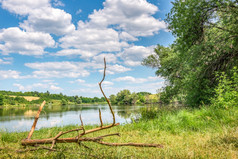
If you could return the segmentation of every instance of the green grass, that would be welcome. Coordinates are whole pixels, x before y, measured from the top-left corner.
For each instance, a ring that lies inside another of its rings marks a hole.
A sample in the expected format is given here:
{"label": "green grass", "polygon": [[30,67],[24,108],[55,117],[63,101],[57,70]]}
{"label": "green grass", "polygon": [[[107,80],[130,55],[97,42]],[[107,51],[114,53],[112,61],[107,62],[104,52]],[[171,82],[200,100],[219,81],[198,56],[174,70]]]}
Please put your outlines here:
{"label": "green grass", "polygon": [[[205,107],[199,109],[162,110],[154,108],[142,111],[142,119],[134,123],[115,127],[88,135],[89,136],[97,136],[111,133],[120,132],[121,137],[111,137],[105,138],[105,142],[111,142],[126,143],[130,142],[141,143],[156,143],[163,144],[165,148],[147,148],[125,147],[111,147],[89,142],[84,142],[84,144],[91,148],[90,150],[73,143],[69,144],[58,144],[57,147],[58,152],[50,152],[46,150],[41,150],[18,153],[15,151],[19,149],[24,149],[20,144],[21,139],[26,138],[28,132],[14,133],[1,132],[0,137],[0,147],[3,148],[0,152],[0,158],[72,158],[170,158],[180,159],[189,158],[238,158],[238,108],[222,109],[217,109]],[[68,126],[64,127],[45,128],[35,131],[32,138],[47,138],[55,136],[60,131],[64,131],[75,128],[77,126]],[[76,132],[65,136],[63,137],[69,137],[76,136]],[[86,126],[86,129],[89,129],[96,126]],[[148,115],[153,113],[156,112],[156,115]]]}

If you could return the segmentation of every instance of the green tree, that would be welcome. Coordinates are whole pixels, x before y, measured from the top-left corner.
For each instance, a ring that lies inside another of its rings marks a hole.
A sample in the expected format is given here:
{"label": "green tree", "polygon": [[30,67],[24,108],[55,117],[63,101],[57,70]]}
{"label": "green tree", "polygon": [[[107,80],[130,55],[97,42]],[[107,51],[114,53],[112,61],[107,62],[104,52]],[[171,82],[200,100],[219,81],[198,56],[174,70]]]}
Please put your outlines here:
{"label": "green tree", "polygon": [[77,104],[81,104],[82,102],[81,98],[79,97],[78,96],[75,100],[75,101]]}
{"label": "green tree", "polygon": [[130,104],[136,104],[139,98],[137,94],[133,92],[130,96],[130,101],[129,99]]}
{"label": "green tree", "polygon": [[123,90],[119,92],[118,92],[116,96],[115,95],[111,95],[110,98],[111,102],[115,104],[117,103],[118,104],[127,105],[136,104],[139,98],[137,94],[138,93],[132,93],[128,90],[126,89],[124,90]]}
{"label": "green tree", "polygon": [[118,104],[125,104],[126,105],[131,103],[130,99],[131,100],[130,96],[131,94],[131,92],[130,91],[125,89],[126,90],[123,90],[117,93],[117,95],[116,100]]}
{"label": "green tree", "polygon": [[112,94],[112,95],[109,96],[109,99],[112,104],[117,104],[116,96]]}
{"label": "green tree", "polygon": [[4,105],[4,97],[1,93],[0,95],[0,104],[1,106]]}
{"label": "green tree", "polygon": [[135,94],[140,95],[144,96],[147,95],[151,95],[151,93],[149,92],[139,92]]}
{"label": "green tree", "polygon": [[18,103],[23,103],[24,104],[28,102],[24,97],[21,97],[17,96],[16,98],[15,96],[15,101]]}
{"label": "green tree", "polygon": [[138,94],[138,101],[139,99],[138,103],[144,104],[146,101],[146,99],[144,95]]}
{"label": "green tree", "polygon": [[173,7],[168,15],[166,20],[169,24],[169,28],[177,40],[169,47],[165,47],[158,45],[155,50],[155,54],[151,55],[143,60],[142,64],[151,67],[158,68],[156,74],[165,78],[167,85],[161,94],[161,100],[168,102],[174,98],[179,98],[191,106],[197,106],[203,103],[209,103],[211,98],[214,94],[214,88],[218,85],[216,72],[225,72],[228,76],[232,67],[238,65],[238,5],[237,1],[231,0],[176,0],[173,3]]}
{"label": "green tree", "polygon": [[68,101],[67,100],[63,98],[61,101],[62,106],[63,105],[67,105],[68,103]]}

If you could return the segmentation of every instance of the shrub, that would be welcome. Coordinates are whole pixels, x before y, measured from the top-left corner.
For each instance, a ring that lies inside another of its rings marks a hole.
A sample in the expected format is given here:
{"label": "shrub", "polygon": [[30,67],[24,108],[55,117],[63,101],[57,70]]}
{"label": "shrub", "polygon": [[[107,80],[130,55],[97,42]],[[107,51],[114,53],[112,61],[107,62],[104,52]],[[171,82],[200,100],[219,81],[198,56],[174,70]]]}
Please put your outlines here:
{"label": "shrub", "polygon": [[154,119],[157,118],[158,112],[158,110],[154,107],[144,107],[146,108],[142,108],[140,114],[141,112],[141,119],[144,120]]}
{"label": "shrub", "polygon": [[237,67],[234,67],[231,72],[231,75],[229,79],[229,76],[227,74],[223,73],[220,74],[220,77],[218,77],[219,83],[217,87],[215,89],[215,95],[211,100],[211,105],[215,107],[224,108],[228,109],[229,108],[234,106],[238,106],[238,71]]}

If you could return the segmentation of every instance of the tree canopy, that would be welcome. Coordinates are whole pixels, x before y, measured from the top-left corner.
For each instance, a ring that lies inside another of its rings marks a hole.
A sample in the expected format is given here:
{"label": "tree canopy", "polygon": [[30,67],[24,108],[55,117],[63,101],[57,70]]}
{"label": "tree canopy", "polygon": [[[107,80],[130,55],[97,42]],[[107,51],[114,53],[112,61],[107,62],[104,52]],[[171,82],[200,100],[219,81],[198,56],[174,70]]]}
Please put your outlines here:
{"label": "tree canopy", "polygon": [[166,20],[169,25],[168,28],[176,38],[172,46],[166,47],[159,45],[155,49],[155,53],[144,59],[142,64],[150,67],[157,68],[156,74],[163,77],[167,80],[167,84],[161,96],[162,101],[168,102],[173,97],[183,101],[192,106],[196,106],[202,103],[209,103],[211,98],[214,94],[214,90],[218,83],[216,72],[225,72],[229,76],[231,68],[238,65],[238,1],[230,0],[176,0],[173,3],[173,7],[168,15]]}
{"label": "tree canopy", "polygon": [[125,105],[142,104],[147,104],[158,103],[159,101],[158,96],[150,93],[148,92],[137,92],[139,93],[132,92],[131,94],[130,90],[125,89],[120,91],[115,95],[110,95],[110,101],[112,104]]}

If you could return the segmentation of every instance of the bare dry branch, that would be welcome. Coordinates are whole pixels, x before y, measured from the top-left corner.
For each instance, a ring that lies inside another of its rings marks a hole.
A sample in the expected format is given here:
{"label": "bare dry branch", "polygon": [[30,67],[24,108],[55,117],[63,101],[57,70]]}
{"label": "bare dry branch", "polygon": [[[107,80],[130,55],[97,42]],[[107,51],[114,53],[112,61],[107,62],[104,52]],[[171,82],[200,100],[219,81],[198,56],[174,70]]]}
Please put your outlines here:
{"label": "bare dry branch", "polygon": [[99,117],[101,125],[101,128],[103,126],[103,122],[101,116],[101,111],[99,107]]}
{"label": "bare dry branch", "polygon": [[80,113],[80,118],[82,130],[83,130],[83,134],[85,134],[85,131],[82,118]]}
{"label": "bare dry branch", "polygon": [[54,149],[53,148],[56,142],[56,140],[53,140],[52,145],[50,149]]}
{"label": "bare dry branch", "polygon": [[105,78],[106,72],[106,61],[104,56],[104,72],[103,77],[101,81],[100,83],[99,81],[99,86],[102,93],[108,104],[113,117],[113,121],[112,125],[116,124],[115,123],[115,117],[114,113],[112,109],[112,107],[109,100],[106,96],[103,90],[101,85]]}
{"label": "bare dry branch", "polygon": [[152,147],[163,148],[163,145],[159,144],[153,144],[139,143],[109,143],[101,141],[92,141],[103,145],[112,146],[127,146],[142,147]]}
{"label": "bare dry branch", "polygon": [[91,148],[87,146],[80,142],[79,145],[82,146],[87,149],[92,150]]}
{"label": "bare dry branch", "polygon": [[[41,144],[52,144],[50,148],[44,147],[39,147],[45,149],[52,151],[54,151],[57,149],[53,149],[54,145],[57,143],[76,143],[81,144],[81,142],[93,142],[104,145],[111,146],[125,146],[146,147],[157,147],[162,148],[163,146],[159,144],[155,144],[137,143],[109,143],[102,141],[105,137],[116,136],[120,136],[120,133],[108,134],[102,136],[94,137],[85,137],[83,138],[82,136],[95,132],[105,129],[109,129],[120,124],[115,122],[115,115],[114,113],[111,105],[103,90],[101,85],[105,78],[106,66],[106,61],[104,57],[104,73],[101,82],[99,82],[99,86],[101,91],[107,102],[111,112],[113,119],[113,123],[105,126],[103,126],[103,123],[101,115],[101,111],[99,108],[99,117],[101,125],[100,126],[89,130],[85,130],[83,122],[81,115],[79,116],[80,118],[81,124],[81,128],[74,129],[64,132],[59,132],[56,136],[52,138],[42,139],[30,139],[33,133],[39,117],[41,111],[45,103],[45,100],[41,105],[37,114],[31,130],[27,138],[22,140],[21,144],[25,146],[37,146]],[[71,138],[59,138],[63,135],[74,131],[78,131],[78,135],[78,136]],[[80,130],[84,131],[81,134],[79,131]]]}
{"label": "bare dry branch", "polygon": [[32,127],[28,135],[27,139],[30,139],[35,129],[38,119],[43,108],[45,104],[45,101],[43,101],[43,102],[39,108],[39,109],[35,117],[35,119],[33,123]]}

